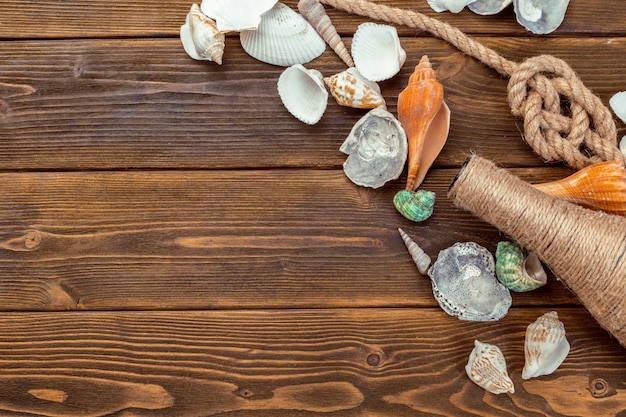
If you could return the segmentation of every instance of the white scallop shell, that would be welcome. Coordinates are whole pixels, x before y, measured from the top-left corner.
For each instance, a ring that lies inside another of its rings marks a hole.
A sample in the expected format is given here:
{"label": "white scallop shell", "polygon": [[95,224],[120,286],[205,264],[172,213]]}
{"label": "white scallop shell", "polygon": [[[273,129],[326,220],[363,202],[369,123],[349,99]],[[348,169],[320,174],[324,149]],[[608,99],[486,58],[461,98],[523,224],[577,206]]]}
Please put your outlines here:
{"label": "white scallop shell", "polygon": [[376,82],[385,80],[391,78],[399,72],[406,59],[406,53],[401,46],[397,30],[392,26],[367,22],[359,25],[354,35],[351,48],[352,55],[356,66],[361,74],[368,79]]}
{"label": "white scallop shell", "polygon": [[626,91],[622,91],[615,94],[610,98],[609,102],[610,106],[617,117],[618,116],[626,125]]}
{"label": "white scallop shell", "polygon": [[323,82],[323,76],[319,71],[312,69],[307,69],[300,64],[296,64],[285,69],[279,77],[277,86],[279,95],[284,105],[291,114],[303,122],[311,125],[317,123],[321,118],[326,108],[328,99],[328,93]]}
{"label": "white scallop shell", "polygon": [[453,13],[458,13],[463,10],[465,6],[477,0],[427,0],[427,2],[434,11],[439,12],[449,11]]}
{"label": "white scallop shell", "polygon": [[350,68],[332,76],[324,78],[324,81],[329,88],[331,93],[339,105],[355,108],[370,109],[382,106],[387,107],[378,84],[363,77],[355,67]]}
{"label": "white scallop shell", "polygon": [[468,5],[468,8],[473,12],[480,15],[493,15],[499,13],[511,4],[514,0],[476,0]]}
{"label": "white scallop shell", "polygon": [[470,355],[465,369],[468,376],[472,381],[484,389],[495,394],[508,393],[514,393],[514,385],[507,372],[505,359],[501,351],[497,346],[475,340],[474,342],[475,346]]}
{"label": "white scallop shell", "polygon": [[526,333],[524,348],[525,354],[525,365],[522,372],[522,379],[528,379],[534,377],[551,374],[562,363],[569,352],[570,346],[565,335],[565,331],[563,323],[559,320],[558,315],[555,311],[551,311],[538,318],[536,321],[528,326]]}
{"label": "white scallop shell", "polygon": [[241,44],[246,52],[253,57],[263,62],[280,66],[288,66],[306,63],[321,55],[327,47],[324,39],[318,34],[313,26],[301,15],[282,3],[278,3],[271,10],[267,12],[256,30],[244,31],[240,33]]}
{"label": "white scallop shell", "polygon": [[218,30],[215,22],[202,13],[199,6],[193,3],[186,19],[186,23],[180,28],[180,37],[184,48],[188,55],[194,59],[199,60],[209,60],[221,65],[225,42],[225,35]]}
{"label": "white scallop shell", "polygon": [[224,33],[233,31],[240,32],[244,30],[253,30],[257,28],[261,20],[261,16],[275,5],[278,0],[203,0],[201,4],[201,9],[203,13],[216,21],[218,29]]}

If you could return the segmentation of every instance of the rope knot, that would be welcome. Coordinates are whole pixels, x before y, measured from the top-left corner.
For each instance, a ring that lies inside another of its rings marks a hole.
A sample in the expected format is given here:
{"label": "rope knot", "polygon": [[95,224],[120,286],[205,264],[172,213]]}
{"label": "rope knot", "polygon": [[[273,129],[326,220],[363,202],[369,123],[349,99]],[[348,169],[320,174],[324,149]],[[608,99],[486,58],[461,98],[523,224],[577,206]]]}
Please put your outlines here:
{"label": "rope knot", "polygon": [[545,161],[564,161],[573,168],[578,169],[599,161],[616,159],[626,163],[626,159],[616,146],[617,132],[611,113],[595,95],[587,88],[568,64],[562,60],[550,55],[540,55],[526,60],[513,69],[508,86],[508,98],[512,113],[524,119],[525,140]]}

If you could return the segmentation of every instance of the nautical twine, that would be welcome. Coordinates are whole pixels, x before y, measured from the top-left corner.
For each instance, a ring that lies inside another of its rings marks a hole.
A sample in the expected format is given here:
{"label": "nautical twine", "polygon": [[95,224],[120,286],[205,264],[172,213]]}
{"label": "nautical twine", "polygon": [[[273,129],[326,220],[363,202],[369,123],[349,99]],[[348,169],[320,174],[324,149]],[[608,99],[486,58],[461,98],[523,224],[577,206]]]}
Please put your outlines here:
{"label": "nautical twine", "polygon": [[534,253],[575,293],[601,326],[610,332],[626,347],[626,288],[624,282],[626,275],[626,218],[589,210],[545,194],[490,161],[473,155],[468,160],[457,176],[448,193],[455,205],[471,212],[510,236],[530,251]]}
{"label": "nautical twine", "polygon": [[471,56],[509,78],[508,89],[508,100],[513,114],[524,119],[525,141],[546,161],[563,161],[577,170],[592,163],[618,159],[626,165],[626,156],[618,149],[616,127],[611,113],[598,97],[589,90],[565,61],[550,55],[542,55],[529,58],[520,64],[506,59],[493,50],[481,44],[453,26],[417,12],[378,4],[363,0],[318,0],[322,3],[347,12],[386,22],[410,27],[425,31],[448,42],[464,53]]}

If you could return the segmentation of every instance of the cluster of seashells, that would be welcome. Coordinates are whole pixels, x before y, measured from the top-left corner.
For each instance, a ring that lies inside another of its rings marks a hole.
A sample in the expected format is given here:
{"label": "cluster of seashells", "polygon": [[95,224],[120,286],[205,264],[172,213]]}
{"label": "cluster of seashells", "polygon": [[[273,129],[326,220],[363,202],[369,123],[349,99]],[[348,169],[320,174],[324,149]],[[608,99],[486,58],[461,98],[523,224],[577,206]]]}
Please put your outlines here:
{"label": "cluster of seashells", "polygon": [[427,0],[427,2],[432,9],[437,12],[449,11],[454,13],[458,13],[466,7],[474,13],[482,15],[493,15],[499,13],[513,3],[513,6],[517,21],[528,30],[536,34],[547,34],[552,32],[558,28],[563,20],[570,0]]}

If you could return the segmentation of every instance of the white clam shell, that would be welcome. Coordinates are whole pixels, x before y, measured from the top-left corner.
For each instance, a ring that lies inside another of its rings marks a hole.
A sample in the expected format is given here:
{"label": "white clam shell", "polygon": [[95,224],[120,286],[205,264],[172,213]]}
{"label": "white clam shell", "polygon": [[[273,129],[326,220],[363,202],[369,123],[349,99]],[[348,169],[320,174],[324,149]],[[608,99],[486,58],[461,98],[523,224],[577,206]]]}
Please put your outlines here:
{"label": "white clam shell", "polygon": [[617,117],[619,117],[622,121],[622,122],[626,124],[626,91],[622,91],[615,94],[610,98],[609,102],[610,106]]}
{"label": "white clam shell", "polygon": [[622,154],[626,155],[626,136],[623,136],[621,140],[620,139],[619,147]]}
{"label": "white clam shell", "polygon": [[406,59],[406,53],[401,46],[397,30],[392,26],[367,22],[359,25],[354,35],[351,48],[352,55],[355,65],[361,74],[368,79],[376,82],[385,80],[391,78],[399,72]]}
{"label": "white clam shell", "polygon": [[556,370],[561,364],[569,352],[570,346],[565,335],[565,331],[563,323],[559,320],[558,315],[555,311],[551,311],[538,318],[536,321],[528,326],[526,333],[524,348],[525,356],[525,365],[522,372],[522,378],[527,379],[550,374]]}
{"label": "white clam shell", "polygon": [[463,10],[463,8],[477,0],[427,0],[427,2],[432,9],[437,12],[442,12],[449,11],[453,13],[458,13]]}
{"label": "white clam shell", "polygon": [[225,43],[225,35],[217,29],[215,22],[202,13],[199,6],[193,3],[186,19],[186,23],[180,28],[180,35],[181,41],[185,50],[190,57],[197,60],[209,60],[221,64]]}
{"label": "white clam shell", "polygon": [[224,33],[233,31],[240,32],[244,30],[252,30],[257,28],[261,20],[261,16],[276,4],[278,0],[203,0],[201,4],[201,9],[203,13],[216,21],[218,29]]}
{"label": "white clam shell", "polygon": [[363,77],[355,67],[350,68],[332,76],[324,78],[324,81],[329,88],[331,93],[339,105],[355,108],[371,109],[381,106],[385,108],[386,104],[378,84]]}
{"label": "white clam shell", "polygon": [[468,8],[473,12],[480,15],[492,15],[496,14],[500,12],[513,3],[513,0],[476,0],[468,5]]}
{"label": "white clam shell", "polygon": [[501,351],[497,346],[475,340],[474,342],[475,346],[470,355],[465,369],[468,376],[472,381],[484,389],[495,394],[508,393],[515,393],[514,385],[507,372],[505,359]]}
{"label": "white clam shell", "polygon": [[271,10],[264,14],[263,19],[256,30],[244,31],[240,33],[240,41],[245,51],[253,57],[263,62],[280,66],[291,66],[297,64],[304,64],[314,59],[322,54],[326,48],[326,44],[323,38],[318,34],[313,26],[301,15],[282,3],[278,3]]}
{"label": "white clam shell", "polygon": [[351,181],[358,185],[375,188],[379,188],[389,181],[398,178],[402,172],[406,161],[408,149],[407,137],[398,120],[389,112],[379,107],[370,111],[355,123],[350,133],[340,148],[341,152],[349,155],[343,165],[344,172]]}
{"label": "white clam shell", "polygon": [[514,0],[514,8],[517,20],[520,24],[533,33],[538,34],[545,34],[550,33],[557,29],[563,21],[569,0]]}
{"label": "white clam shell", "polygon": [[323,82],[323,76],[319,71],[312,69],[307,69],[300,64],[296,64],[285,69],[281,74],[278,80],[277,87],[279,95],[284,105],[291,114],[303,122],[311,125],[317,123],[323,115],[327,106],[328,94]]}

